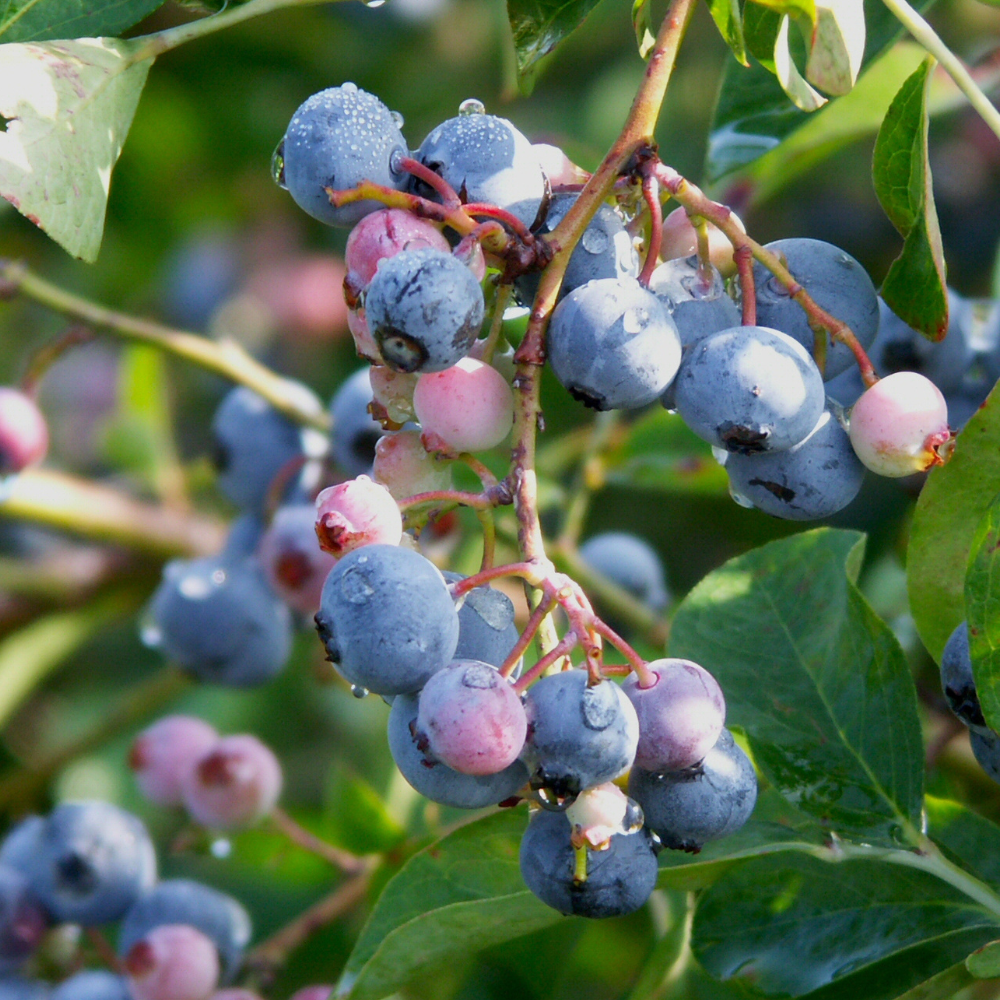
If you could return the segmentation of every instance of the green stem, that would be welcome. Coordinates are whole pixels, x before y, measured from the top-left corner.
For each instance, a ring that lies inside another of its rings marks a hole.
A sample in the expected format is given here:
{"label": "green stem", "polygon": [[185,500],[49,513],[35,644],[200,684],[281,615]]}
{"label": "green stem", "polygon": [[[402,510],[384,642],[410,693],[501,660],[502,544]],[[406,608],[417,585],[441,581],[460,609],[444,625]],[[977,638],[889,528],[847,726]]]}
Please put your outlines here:
{"label": "green stem", "polygon": [[882,0],[887,7],[926,51],[935,57],[993,132],[1000,138],[1000,112],[978,86],[972,76],[962,62],[948,47],[924,18],[905,0]]}
{"label": "green stem", "polygon": [[[295,385],[259,363],[238,344],[230,340],[217,341],[118,312],[66,291],[34,274],[21,262],[0,260],[0,282],[55,311],[108,331],[127,340],[148,344],[250,388],[291,419],[322,431],[329,430],[328,418],[322,409],[303,406]],[[253,6],[252,2],[232,12],[237,13]]]}

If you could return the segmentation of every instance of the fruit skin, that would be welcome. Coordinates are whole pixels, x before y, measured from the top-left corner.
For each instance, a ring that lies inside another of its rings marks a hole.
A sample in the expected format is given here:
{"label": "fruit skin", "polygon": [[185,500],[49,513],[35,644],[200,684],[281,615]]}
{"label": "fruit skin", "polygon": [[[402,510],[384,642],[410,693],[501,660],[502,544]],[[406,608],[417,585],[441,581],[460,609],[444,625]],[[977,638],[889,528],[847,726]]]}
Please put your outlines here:
{"label": "fruit skin", "polygon": [[418,691],[435,672],[453,659],[460,627],[454,604],[441,573],[423,555],[399,546],[369,545],[348,554],[333,569],[325,582],[316,622],[320,637],[338,670],[350,684],[381,694],[399,694]]}
{"label": "fruit skin", "polygon": [[282,671],[290,653],[292,636],[291,617],[288,609],[271,591],[256,560],[247,559],[234,563],[213,557],[191,560],[175,560],[165,566],[163,579],[150,601],[149,615],[159,633],[159,645],[166,657],[177,662],[204,682],[249,688],[266,682]]}
{"label": "fruit skin", "polygon": [[383,435],[378,441],[372,475],[375,481],[386,488],[397,502],[418,493],[442,491],[452,488],[452,462],[435,458],[423,448],[420,430],[403,430],[395,433]]}
{"label": "fruit skin", "polygon": [[212,726],[198,718],[182,715],[171,715],[162,718],[139,734],[133,743],[128,760],[141,793],[149,801],[162,806],[176,806],[182,803],[181,783],[183,775],[192,768],[199,757],[218,741],[219,735]]}
{"label": "fruit skin", "polygon": [[48,928],[49,921],[47,915],[31,890],[29,880],[23,869],[19,870],[5,864],[0,864],[0,978],[18,971],[27,961],[41,942]]}
{"label": "fruit skin", "polygon": [[321,91],[304,101],[292,116],[283,139],[284,181],[293,200],[308,214],[331,226],[353,226],[368,214],[383,208],[377,201],[368,200],[335,208],[324,189],[346,190],[366,180],[399,190],[404,189],[410,177],[394,161],[409,154],[407,145],[388,108],[377,98],[350,82]]}
{"label": "fruit skin", "polygon": [[522,702],[510,683],[488,664],[474,660],[456,660],[432,676],[419,694],[416,727],[419,737],[427,739],[429,756],[464,774],[481,775],[497,774],[516,760],[524,744],[527,722]]}
{"label": "fruit skin", "polygon": [[[678,207],[667,215],[663,221],[663,233],[660,252],[663,260],[682,259],[697,254],[697,234],[684,207]],[[733,246],[727,237],[713,223],[707,223],[710,261],[726,278],[735,276],[737,269],[733,256]],[[730,218],[744,234],[745,227],[737,215],[730,210]]]}
{"label": "fruit skin", "polygon": [[283,782],[281,766],[273,752],[253,735],[240,734],[224,737],[199,758],[192,769],[185,774],[182,784],[183,801],[192,819],[204,826],[215,829],[242,829],[253,825],[271,812],[279,798]]}
{"label": "fruit skin", "polygon": [[0,865],[8,866],[18,871],[27,871],[38,850],[45,829],[46,821],[42,816],[31,815],[12,827],[0,845]]}
{"label": "fruit skin", "polygon": [[431,247],[450,254],[450,246],[440,231],[432,224],[403,209],[385,208],[368,215],[355,226],[348,237],[344,258],[348,269],[347,283],[352,291],[363,289],[370,283],[381,260],[391,257],[404,250]]}
{"label": "fruit skin", "polygon": [[947,404],[940,390],[923,375],[904,371],[884,377],[866,391],[851,409],[849,432],[851,443],[861,463],[878,475],[895,478],[926,470],[941,461],[937,449],[949,439]]}
{"label": "fruit skin", "polygon": [[647,827],[655,832],[667,847],[698,853],[706,842],[734,833],[746,822],[753,810],[757,794],[757,780],[752,764],[727,729],[723,729],[715,746],[698,765],[682,771],[657,773],[634,767],[629,775],[628,794],[642,806]]}
{"label": "fruit skin", "polygon": [[402,517],[395,501],[387,489],[363,475],[320,491],[316,499],[315,535],[321,548],[338,559],[356,549],[373,544],[399,545],[402,535]]}
{"label": "fruit skin", "polygon": [[155,885],[157,869],[155,850],[144,825],[137,817],[107,802],[82,801],[61,803],[47,817],[28,871],[32,890],[55,920],[91,926],[112,922],[122,917],[132,905]]}
{"label": "fruit skin", "polygon": [[646,770],[663,771],[677,771],[693,766],[703,759],[716,743],[722,731],[725,718],[725,703],[722,691],[713,676],[697,663],[685,659],[665,658],[649,662],[648,669],[657,678],[656,683],[647,688],[641,687],[637,675],[631,674],[622,682],[622,689],[635,708],[639,724],[639,737],[635,757],[636,765]]}
{"label": "fruit skin", "polygon": [[49,438],[46,421],[34,400],[12,387],[0,386],[0,477],[16,473],[31,465],[41,462],[48,450]]}
{"label": "fruit skin", "polygon": [[970,733],[970,744],[976,760],[987,775],[995,782],[1000,783],[1000,736],[991,731],[981,732],[972,729]]}
{"label": "fruit skin", "polygon": [[519,858],[521,873],[528,888],[545,903],[562,913],[592,918],[602,918],[625,915],[641,908],[655,888],[658,868],[651,838],[645,828],[633,834],[616,834],[611,837],[609,847],[602,851],[587,850],[587,879],[581,883],[574,883],[575,853],[570,839],[571,825],[565,814],[542,810],[532,816],[521,842]]}
{"label": "fruit skin", "polygon": [[699,272],[697,256],[665,261],[654,270],[649,281],[649,290],[655,294],[672,317],[680,335],[683,348],[708,335],[740,325],[742,313],[726,292],[722,277],[718,270],[712,266],[710,280],[706,286]]}
{"label": "fruit skin", "polygon": [[680,340],[675,325],[656,297],[632,278],[593,280],[573,290],[554,310],[547,334],[547,351],[555,375],[572,396],[585,405],[598,410],[638,408],[654,401],[663,393],[677,372],[681,356]]}
{"label": "fruit skin", "polygon": [[794,339],[778,331],[758,326],[741,326],[702,338],[686,352],[674,385],[677,410],[693,432],[715,446],[734,452],[749,453],[787,449],[805,439],[815,426],[825,406],[822,378],[810,355]]}
{"label": "fruit skin", "polygon": [[984,719],[974,680],[970,653],[967,622],[963,621],[953,631],[945,645],[942,655],[940,667],[942,690],[952,711],[967,727],[981,735],[988,736],[992,734]]}
{"label": "fruit skin", "polygon": [[485,308],[482,290],[469,268],[450,255],[438,250],[427,248],[404,251],[391,258],[382,261],[365,294],[365,311],[368,328],[387,366],[402,372],[438,372],[452,366],[468,353],[483,323]]}
{"label": "fruit skin", "polygon": [[639,736],[639,727],[635,709],[617,684],[607,680],[589,687],[586,670],[571,669],[542,678],[528,690],[525,706],[528,722],[528,733],[522,757],[529,766],[533,786],[546,789],[559,798],[574,796],[586,788],[613,780],[626,772],[633,763]]}
{"label": "fruit skin", "polygon": [[[519,207],[522,202],[541,199],[545,196],[546,182],[538,157],[527,138],[507,119],[485,114],[455,116],[438,125],[428,134],[415,154],[415,158],[439,175],[457,192],[465,203],[487,202],[512,211],[528,227],[534,220],[534,211],[529,215]],[[413,191],[439,202],[440,196],[421,180],[413,178]]]}
{"label": "fruit skin", "polygon": [[50,1000],[132,1000],[127,981],[124,977],[105,970],[89,969],[74,974],[54,988],[50,996]]}
{"label": "fruit skin", "polygon": [[639,537],[627,532],[605,532],[590,537],[580,546],[580,556],[590,567],[620,586],[653,610],[662,610],[669,602],[669,593],[665,582],[663,568],[658,554],[649,544]]}
{"label": "fruit skin", "polygon": [[259,559],[271,588],[288,606],[305,615],[313,615],[318,610],[323,582],[336,561],[334,557],[321,549],[316,536],[316,512],[314,503],[285,504],[276,511],[270,526],[262,538]]}
{"label": "fruit skin", "polygon": [[47,984],[37,980],[31,980],[15,975],[0,977],[0,1000],[49,1000],[51,995]]}
{"label": "fruit skin", "polygon": [[442,763],[429,761],[419,748],[411,727],[415,729],[418,707],[418,694],[412,693],[397,696],[393,701],[388,723],[388,742],[392,757],[403,776],[414,789],[432,801],[457,808],[477,809],[496,804],[514,796],[528,781],[528,772],[522,760],[516,760],[498,774],[486,775],[463,775]]}
{"label": "fruit skin", "polygon": [[[498,668],[502,665],[520,637],[515,621],[515,609],[510,599],[500,591],[488,585],[483,585],[468,592],[458,612],[459,624],[459,637],[454,656],[454,660],[479,660]],[[466,578],[462,574],[446,571],[442,573],[447,583],[452,584]],[[512,675],[516,678],[520,673],[520,660]]]}
{"label": "fruit skin", "polygon": [[865,470],[855,453],[847,433],[830,411],[826,410],[821,415],[815,427],[805,439],[787,450],[747,455],[730,454],[725,465],[732,491],[747,499],[759,510],[779,518],[801,521],[827,517],[846,507],[857,496],[863,482]]}
{"label": "fruit skin", "polygon": [[224,982],[232,981],[240,967],[252,933],[250,917],[244,907],[234,898],[199,882],[188,879],[170,879],[158,883],[151,891],[136,902],[126,914],[119,929],[118,954],[122,957],[155,927],[168,924],[183,924],[193,926],[214,942],[220,957]]}
{"label": "fruit skin", "polygon": [[122,964],[129,981],[129,988],[134,1000],[206,1000],[217,986],[219,974],[219,960],[215,947],[205,935],[190,925],[168,924],[158,926],[128,951]]}
{"label": "fruit skin", "polygon": [[501,374],[494,367],[466,356],[445,371],[421,375],[414,391],[413,402],[417,418],[424,432],[437,434],[455,452],[478,452],[498,446],[507,436],[513,426],[514,402],[512,390]]}
{"label": "fruit skin", "polygon": [[[767,244],[766,249],[785,258],[789,271],[819,306],[850,327],[862,347],[867,349],[875,338],[879,323],[878,299],[873,283],[864,268],[852,257],[838,247],[822,241],[804,238],[789,238]],[[762,264],[755,262],[753,267],[757,296],[757,321],[759,325],[780,330],[794,338],[811,354],[816,341],[805,312],[789,295],[784,285]],[[856,363],[849,347],[828,337],[824,378],[831,379]]]}
{"label": "fruit skin", "polygon": [[347,475],[352,477],[364,474],[370,474],[377,442],[382,433],[381,424],[367,411],[373,397],[369,375],[370,367],[365,366],[352,374],[338,389],[332,398],[330,409],[332,421],[331,444],[331,454],[338,467]]}

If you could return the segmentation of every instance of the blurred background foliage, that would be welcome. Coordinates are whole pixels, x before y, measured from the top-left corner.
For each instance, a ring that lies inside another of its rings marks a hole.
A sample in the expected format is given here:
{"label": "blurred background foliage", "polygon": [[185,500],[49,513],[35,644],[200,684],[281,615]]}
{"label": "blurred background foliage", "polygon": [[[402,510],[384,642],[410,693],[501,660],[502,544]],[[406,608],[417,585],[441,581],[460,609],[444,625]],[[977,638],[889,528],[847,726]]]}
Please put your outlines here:
{"label": "blurred background foliage", "polygon": [[[470,96],[511,119],[534,140],[559,144],[582,166],[593,168],[616,136],[643,72],[625,0],[606,0],[546,63],[531,96],[519,96],[504,6],[500,0],[392,0],[377,9],[353,2],[291,10],[251,21],[169,53],[153,69],[112,184],[105,241],[96,267],[73,261],[5,203],[0,203],[0,255],[23,258],[48,279],[117,308],[241,342],[276,369],[306,382],[325,398],[359,365],[346,329],[337,268],[346,235],[308,219],[272,181],[268,161],[295,107],[316,90],[351,79],[403,114],[412,147]],[[149,823],[160,847],[164,874],[190,874],[233,892],[248,905],[260,940],[331,888],[333,874],[321,862],[265,831],[248,832],[228,841],[177,843],[182,819],[140,801],[124,761],[140,718],[129,718],[120,733],[69,757],[60,751],[101,727],[134,686],[148,681],[163,664],[140,640],[135,617],[160,575],[158,557],[115,550],[0,520],[0,677],[8,681],[29,658],[44,679],[6,710],[0,754],[0,808],[9,819],[63,797],[102,797],[135,810]],[[312,629],[303,628],[292,663],[281,678],[257,692],[187,688],[171,706],[210,719],[222,732],[251,731],[275,747],[286,767],[285,807],[333,842],[358,852],[413,844],[459,817],[414,795],[392,768],[383,732],[387,710],[379,698],[357,700],[325,671]],[[105,480],[140,497],[224,520],[231,515],[212,487],[208,420],[226,387],[222,381],[141,349],[102,339],[66,354],[47,375],[41,398],[54,432],[50,466]],[[661,892],[654,906],[630,918],[588,926],[578,919],[439,971],[406,991],[413,998],[612,997],[626,995],[673,903]],[[675,597],[732,555],[798,529],[735,505],[717,484],[701,490],[651,488],[614,473],[594,497],[584,533],[617,528],[641,533],[661,552]],[[878,284],[901,242],[877,205],[870,180],[872,137],[839,150],[769,199],[742,212],[749,231],[762,242],[794,234],[830,240],[862,261]],[[1000,145],[973,113],[958,111],[934,120],[930,152],[951,285],[968,296],[993,294],[1000,202]],[[907,614],[903,564],[907,520],[918,485],[879,480],[835,521],[871,533],[863,587],[911,653],[932,742],[945,726],[934,665],[920,647]],[[703,7],[693,21],[657,133],[662,159],[698,180],[721,69],[730,56]],[[65,320],[21,300],[0,306],[0,381],[19,379],[33,351],[67,331]],[[302,983],[335,980],[364,916],[358,913],[319,933],[296,954],[272,992],[279,997]],[[954,50],[972,61],[1000,41],[1000,10],[969,0],[942,0],[932,11],[932,22]],[[930,791],[960,798],[1000,819],[1000,796],[972,762],[964,736],[951,744],[932,773]],[[548,442],[590,419],[552,380],[544,387]],[[192,9],[169,2],[130,34],[158,30],[192,16]],[[689,995],[711,997],[728,990],[695,977]],[[740,211],[751,193],[744,187],[728,192]],[[653,441],[660,418],[641,416]],[[24,782],[23,771],[41,768],[41,778]]]}

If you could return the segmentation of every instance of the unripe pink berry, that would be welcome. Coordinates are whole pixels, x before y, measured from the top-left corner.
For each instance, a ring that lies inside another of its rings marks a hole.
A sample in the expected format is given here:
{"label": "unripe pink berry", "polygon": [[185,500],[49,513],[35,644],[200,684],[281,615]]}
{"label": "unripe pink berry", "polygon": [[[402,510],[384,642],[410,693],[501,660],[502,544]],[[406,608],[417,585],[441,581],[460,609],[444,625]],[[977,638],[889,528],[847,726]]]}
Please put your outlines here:
{"label": "unripe pink berry", "polygon": [[293,994],[290,1000],[328,1000],[334,988],[330,985],[313,985],[304,987]]}
{"label": "unripe pink berry", "polygon": [[915,372],[901,371],[883,378],[863,393],[851,409],[849,430],[851,443],[860,461],[870,470],[882,476],[897,478],[926,470],[943,461],[939,450],[951,439],[947,421],[947,404],[940,390],[926,377]]}
{"label": "unripe pink berry", "polygon": [[514,360],[515,350],[511,345],[507,345],[501,350],[494,350],[491,358],[488,362],[484,361],[488,338],[481,338],[474,342],[467,356],[473,359],[487,363],[494,367],[510,385],[516,374],[516,364]]}
{"label": "unripe pink berry", "polygon": [[612,782],[607,782],[582,791],[565,812],[573,828],[574,838],[594,848],[598,848],[607,843],[613,835],[624,832],[626,817],[630,810],[630,799]]}
{"label": "unripe pink berry", "polygon": [[458,660],[434,674],[419,694],[416,728],[421,739],[426,738],[428,751],[433,758],[464,774],[477,775],[495,774],[512,764],[523,748],[527,730],[527,721],[522,701],[511,684],[490,665],[476,660]]}
{"label": "unripe pink berry", "polygon": [[402,534],[402,519],[398,506],[388,490],[364,474],[354,479],[325,489],[317,496],[315,529],[321,548],[338,558],[364,545],[377,544],[399,545]]}
{"label": "unripe pink berry", "polygon": [[152,929],[147,936],[132,946],[125,957],[123,965],[134,1000],[207,1000],[217,986],[220,970],[218,954],[215,944],[203,933],[191,926],[176,924],[165,924]]}
{"label": "unripe pink berry", "polygon": [[182,784],[185,777],[193,768],[197,760],[218,742],[219,735],[211,725],[196,717],[181,715],[171,715],[160,719],[137,736],[131,748],[128,760],[142,794],[151,802],[165,806],[175,806],[182,804]]}
{"label": "unripe pink berry", "polygon": [[[661,256],[663,260],[689,257],[697,253],[697,234],[684,208],[680,207],[669,213],[663,221],[663,233],[661,245]],[[709,256],[712,264],[726,277],[730,277],[736,273],[736,266],[733,257],[733,246],[721,230],[709,223],[708,228]],[[743,224],[735,213],[731,213],[730,217],[737,225],[741,231],[746,232]]]}
{"label": "unripe pink berry", "polygon": [[429,247],[450,253],[450,247],[446,239],[434,225],[405,210],[390,208],[372,212],[360,220],[350,233],[346,245],[345,258],[350,278],[355,287],[365,288],[370,282],[381,260],[394,256],[402,251]]}
{"label": "unripe pink berry", "polygon": [[450,489],[452,484],[452,462],[429,455],[423,446],[420,431],[402,431],[385,435],[376,444],[373,477],[375,481],[385,487],[397,501],[416,494]]}
{"label": "unripe pink berry", "polygon": [[590,176],[588,172],[571,161],[560,147],[545,143],[535,143],[531,146],[538,156],[539,162],[552,187],[582,184],[586,182]]}
{"label": "unripe pink berry", "polygon": [[251,293],[265,303],[281,328],[300,332],[316,338],[330,338],[342,333],[346,329],[348,311],[343,292],[345,265],[339,258],[331,255],[313,255],[267,265],[256,272],[249,281],[248,288]]}
{"label": "unripe pink berry", "polygon": [[450,368],[440,372],[421,375],[414,393],[414,407],[421,426],[425,432],[437,435],[456,452],[476,452],[492,448],[504,440],[513,425],[513,395],[510,387],[496,369],[466,356]]}
{"label": "unripe pink berry", "polygon": [[18,390],[5,386],[0,388],[0,475],[7,475],[19,472],[31,465],[41,462],[48,449],[49,439],[47,425],[43,416],[34,400]]}
{"label": "unripe pink berry", "polygon": [[[387,366],[378,365],[370,368],[369,375],[374,403],[384,411],[384,417],[400,426],[415,419],[413,407],[413,395],[419,376],[414,373],[397,372]],[[374,413],[375,418],[384,421],[382,413]]]}
{"label": "unripe pink berry", "polygon": [[374,365],[384,365],[384,361],[377,345],[368,329],[364,307],[358,307],[349,310],[347,318],[348,327],[353,339],[357,354],[363,359]]}
{"label": "unripe pink berry", "polygon": [[259,551],[259,560],[274,591],[291,607],[305,614],[313,614],[318,610],[323,583],[337,559],[321,549],[316,534],[316,512],[313,503],[288,504],[277,510],[267,531],[261,539]]}
{"label": "unripe pink berry", "polygon": [[635,708],[639,723],[639,735],[635,763],[643,769],[653,771],[678,771],[699,763],[717,742],[725,721],[725,703],[722,691],[712,675],[698,664],[683,659],[665,658],[648,663],[648,669],[656,678],[656,683],[647,688],[641,687],[637,675],[631,673],[622,684],[622,690]]}
{"label": "unripe pink berry", "polygon": [[211,996],[210,1000],[262,1000],[261,995],[251,990],[240,988],[229,988],[215,991]]}
{"label": "unripe pink berry", "polygon": [[470,239],[459,244],[453,251],[453,255],[469,268],[478,282],[482,282],[486,272],[486,264],[485,255],[478,240]]}
{"label": "unripe pink berry", "polygon": [[235,735],[222,738],[198,760],[187,776],[182,788],[184,804],[193,819],[207,828],[234,829],[251,826],[271,812],[278,800],[282,785],[281,765],[272,751],[252,735]]}

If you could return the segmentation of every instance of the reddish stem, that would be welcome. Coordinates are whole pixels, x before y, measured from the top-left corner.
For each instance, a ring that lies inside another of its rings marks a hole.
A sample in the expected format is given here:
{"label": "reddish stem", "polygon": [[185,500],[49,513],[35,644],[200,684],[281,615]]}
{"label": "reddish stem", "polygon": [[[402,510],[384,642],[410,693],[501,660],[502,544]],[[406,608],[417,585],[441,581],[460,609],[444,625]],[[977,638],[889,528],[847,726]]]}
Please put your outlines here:
{"label": "reddish stem", "polygon": [[487,509],[496,505],[494,501],[484,494],[453,490],[443,490],[441,491],[430,491],[413,495],[398,501],[398,508],[403,512],[417,506],[432,503],[453,503],[479,510]]}
{"label": "reddish stem", "polygon": [[448,587],[454,599],[460,597],[477,587],[487,584],[493,580],[509,576],[516,576],[527,580],[537,586],[541,581],[541,575],[537,567],[533,562],[526,562],[514,563],[481,571],[453,584]]}
{"label": "reddish stem", "polygon": [[533,612],[517,642],[504,661],[499,670],[500,674],[509,678],[515,666],[529,646],[543,619],[551,610],[554,604],[554,599],[548,596],[544,596]]}
{"label": "reddish stem", "polygon": [[375,200],[387,207],[404,209],[418,217],[449,226],[461,235],[466,235],[475,230],[477,223],[459,206],[442,205],[419,196],[364,180],[353,188],[341,190],[330,188],[325,189],[332,205],[339,207],[361,201]]}
{"label": "reddish stem", "polygon": [[497,206],[486,203],[466,203],[464,207],[465,212],[472,217],[482,216],[502,222],[521,238],[523,242],[529,245],[533,244],[535,240],[534,236],[520,219],[511,213]]}
{"label": "reddish stem", "polygon": [[659,184],[653,171],[646,171],[643,176],[642,185],[642,193],[650,214],[650,231],[646,256],[638,281],[647,288],[653,272],[658,264],[663,232],[663,223],[662,206],[659,194]]}
{"label": "reddish stem", "polygon": [[348,874],[357,874],[369,867],[369,861],[326,842],[302,826],[282,809],[275,806],[270,815],[271,821],[280,832],[302,849],[319,857]]}
{"label": "reddish stem", "polygon": [[648,668],[646,661],[639,655],[635,649],[602,620],[595,617],[592,627],[603,636],[625,656],[638,678],[640,687],[647,688],[654,686],[656,682],[656,677]]}
{"label": "reddish stem", "polygon": [[522,693],[555,662],[562,657],[568,655],[577,644],[578,640],[575,632],[571,630],[527,672],[513,685],[515,691]]}
{"label": "reddish stem", "polygon": [[742,297],[742,325],[756,326],[756,293],[752,263],[752,253],[749,246],[745,245],[734,249],[733,257],[737,267]]}
{"label": "reddish stem", "polygon": [[72,348],[89,342],[97,337],[95,331],[84,324],[73,324],[62,337],[41,347],[30,361],[26,371],[21,380],[21,390],[27,397],[34,398],[42,379],[52,365],[65,353]]}
{"label": "reddish stem", "polygon": [[399,160],[400,166],[409,173],[421,180],[434,189],[442,198],[445,205],[451,208],[461,208],[461,200],[459,196],[449,184],[438,174],[414,158],[404,157]]}

